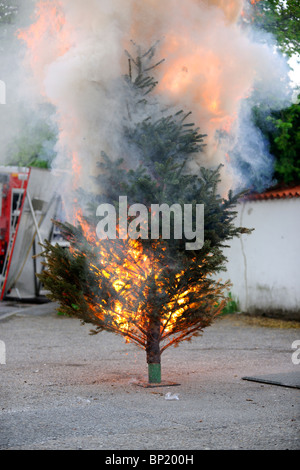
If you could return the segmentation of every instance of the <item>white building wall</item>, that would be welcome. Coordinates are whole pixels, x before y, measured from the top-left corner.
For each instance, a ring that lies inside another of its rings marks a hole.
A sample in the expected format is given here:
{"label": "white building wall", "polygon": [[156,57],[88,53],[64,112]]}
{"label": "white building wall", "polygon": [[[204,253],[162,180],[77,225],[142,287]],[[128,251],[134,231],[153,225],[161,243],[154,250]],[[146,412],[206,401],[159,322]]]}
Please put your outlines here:
{"label": "white building wall", "polygon": [[232,240],[230,249],[224,249],[225,254],[228,259],[227,272],[222,275],[223,280],[230,279],[233,285],[231,289],[232,295],[238,299],[241,311],[252,313],[257,313],[269,315],[284,315],[290,318],[300,319],[300,198],[290,198],[288,199],[281,199],[250,201],[239,204],[237,208],[238,214],[236,221],[237,225],[256,229],[249,235],[242,235],[240,239]]}

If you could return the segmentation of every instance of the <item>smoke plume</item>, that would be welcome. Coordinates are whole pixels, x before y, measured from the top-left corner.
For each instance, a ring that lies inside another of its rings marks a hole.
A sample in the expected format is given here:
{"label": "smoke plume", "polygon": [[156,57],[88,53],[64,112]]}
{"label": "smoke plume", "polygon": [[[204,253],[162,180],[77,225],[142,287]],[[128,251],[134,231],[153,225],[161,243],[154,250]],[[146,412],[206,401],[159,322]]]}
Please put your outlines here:
{"label": "smoke plume", "polygon": [[126,99],[118,79],[127,72],[127,59],[124,49],[132,51],[131,40],[146,50],[158,40],[156,60],[166,59],[155,72],[158,82],[156,93],[162,107],[192,111],[192,120],[207,137],[205,152],[195,159],[195,165],[214,166],[223,164],[222,192],[231,188],[252,187],[262,189],[272,182],[273,162],[262,136],[252,123],[251,108],[257,103],[282,107],[287,104],[290,96],[287,61],[276,51],[274,38],[255,34],[250,27],[241,22],[243,0],[184,0],[116,0],[112,2],[108,0],[43,0],[36,3],[35,14],[31,25],[19,32],[19,41],[26,44],[27,52],[24,68],[39,99],[52,105],[55,111],[52,117],[58,129],[57,154],[53,167],[71,172],[73,185],[89,186],[102,150],[112,155],[123,150],[119,132]]}

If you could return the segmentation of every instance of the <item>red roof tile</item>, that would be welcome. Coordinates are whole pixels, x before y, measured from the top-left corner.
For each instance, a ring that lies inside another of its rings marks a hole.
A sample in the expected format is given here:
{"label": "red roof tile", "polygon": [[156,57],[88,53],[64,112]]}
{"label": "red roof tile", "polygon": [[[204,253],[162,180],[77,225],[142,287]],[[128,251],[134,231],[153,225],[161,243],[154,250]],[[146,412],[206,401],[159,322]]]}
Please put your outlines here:
{"label": "red roof tile", "polygon": [[259,200],[280,199],[289,198],[300,197],[300,185],[299,185],[289,188],[285,188],[271,189],[266,191],[262,193],[255,193],[245,197],[248,200]]}

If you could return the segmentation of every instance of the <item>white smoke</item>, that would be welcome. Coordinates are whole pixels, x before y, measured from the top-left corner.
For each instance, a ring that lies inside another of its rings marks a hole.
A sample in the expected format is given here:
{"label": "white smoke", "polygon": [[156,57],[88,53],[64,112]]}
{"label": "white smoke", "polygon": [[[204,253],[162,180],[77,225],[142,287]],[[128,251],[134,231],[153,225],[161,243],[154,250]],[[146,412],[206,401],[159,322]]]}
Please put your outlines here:
{"label": "white smoke", "polygon": [[[26,29],[32,22],[32,16],[36,0],[15,0],[7,2],[15,13],[8,23],[4,22],[0,23],[0,80],[3,80],[6,86],[6,105],[0,105],[0,165],[11,164],[22,149],[17,143],[23,141],[27,147],[34,147],[38,138],[37,131],[42,127],[49,126],[49,131],[55,132],[56,123],[51,121],[49,117],[53,110],[41,97],[32,78],[24,64],[24,60],[27,50],[25,46],[17,37],[19,29]],[[48,159],[54,154],[50,146],[52,142],[46,140],[41,144],[43,148],[41,158]]]}
{"label": "white smoke", "polygon": [[[76,165],[80,168],[78,184],[89,186],[102,150],[113,154],[122,148],[119,130],[126,100],[117,84],[122,74],[127,73],[127,61],[124,49],[129,48],[131,39],[146,49],[158,40],[157,59],[167,59],[156,71],[159,82],[157,91],[161,104],[192,112],[193,121],[207,137],[205,154],[199,155],[198,163],[211,166],[224,163],[223,180],[224,189],[251,184],[251,178],[263,169],[266,185],[271,180],[273,163],[264,147],[262,136],[254,130],[249,111],[258,98],[263,103],[275,102],[279,108],[286,104],[289,97],[289,88],[287,84],[288,68],[286,60],[274,50],[274,40],[270,37],[256,37],[250,29],[242,27],[238,21],[243,5],[242,0],[225,1],[185,0],[113,0],[67,0],[55,1],[43,0],[37,3],[38,11],[46,17],[37,16],[36,28],[24,34],[30,39],[27,60],[34,73],[31,77],[33,89],[38,91],[44,102],[48,102],[56,108],[54,118],[59,130],[54,167],[73,172]],[[240,163],[245,160],[247,172],[235,171],[236,159],[232,158],[231,165],[226,159],[232,150]]]}

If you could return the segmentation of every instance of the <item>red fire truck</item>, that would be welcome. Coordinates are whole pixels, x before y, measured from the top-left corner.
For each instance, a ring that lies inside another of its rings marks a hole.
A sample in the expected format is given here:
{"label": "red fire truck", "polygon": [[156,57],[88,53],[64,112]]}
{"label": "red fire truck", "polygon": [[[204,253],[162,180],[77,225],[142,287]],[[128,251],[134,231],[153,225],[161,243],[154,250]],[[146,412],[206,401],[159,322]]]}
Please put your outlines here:
{"label": "red fire truck", "polygon": [[27,188],[30,170],[26,168],[0,167],[0,274],[4,274],[4,272],[8,267],[8,250],[13,248],[13,243],[18,226],[19,219],[23,205],[25,192]]}
{"label": "red fire truck", "polygon": [[54,228],[52,220],[56,217],[60,199],[58,194],[61,187],[61,176],[49,170],[37,168],[21,168],[0,166],[0,301],[5,299],[14,298],[22,299],[37,298],[40,294],[41,287],[37,280],[36,274],[43,269],[42,259],[36,256],[41,254],[42,250],[41,244],[46,240],[52,241]]}

